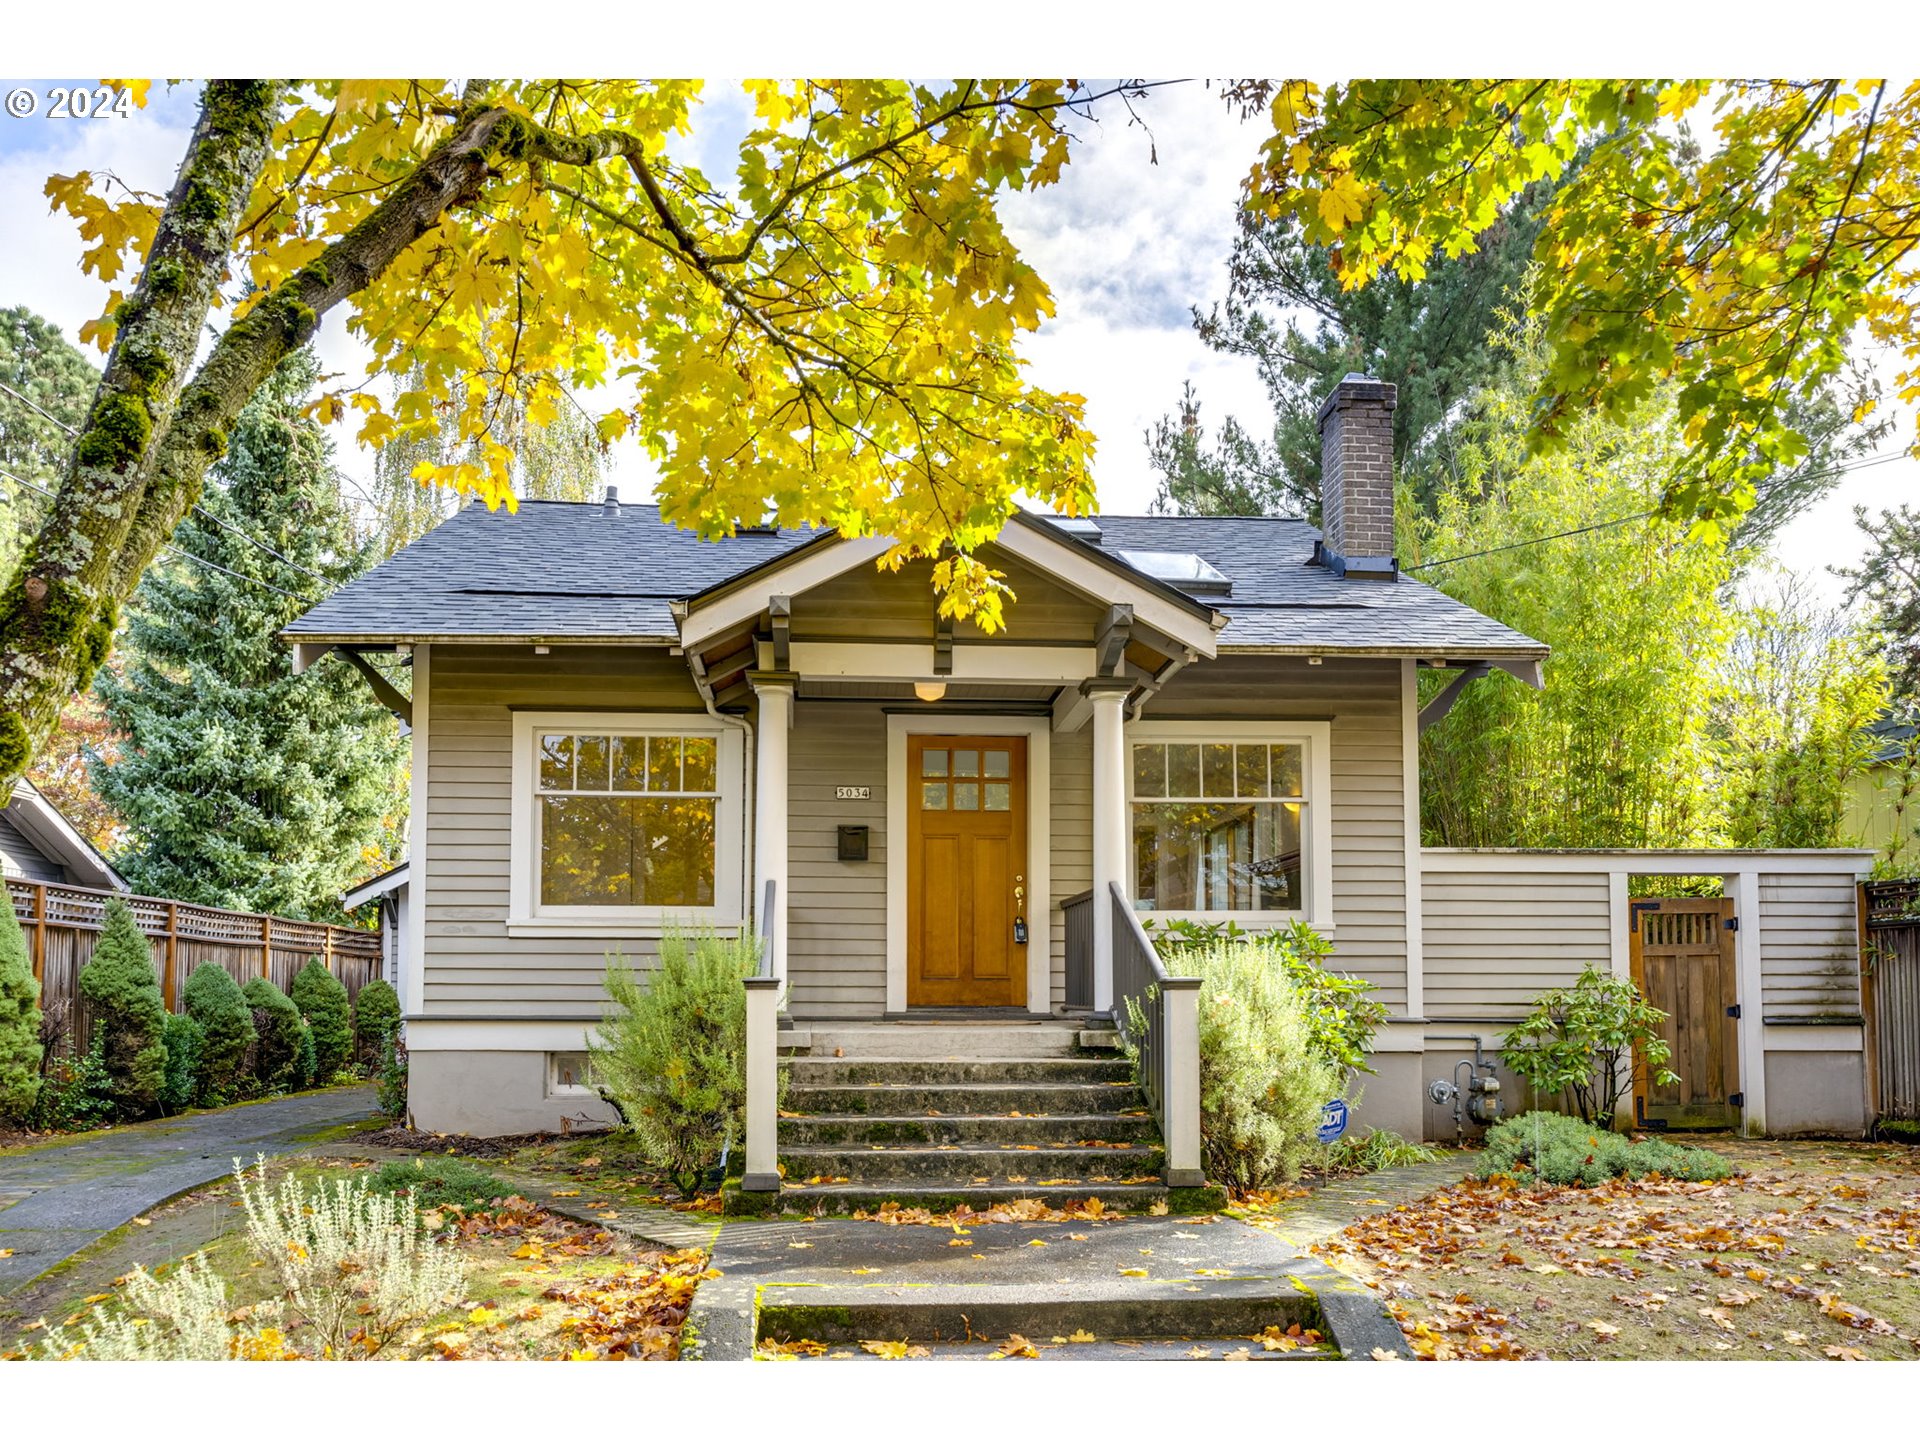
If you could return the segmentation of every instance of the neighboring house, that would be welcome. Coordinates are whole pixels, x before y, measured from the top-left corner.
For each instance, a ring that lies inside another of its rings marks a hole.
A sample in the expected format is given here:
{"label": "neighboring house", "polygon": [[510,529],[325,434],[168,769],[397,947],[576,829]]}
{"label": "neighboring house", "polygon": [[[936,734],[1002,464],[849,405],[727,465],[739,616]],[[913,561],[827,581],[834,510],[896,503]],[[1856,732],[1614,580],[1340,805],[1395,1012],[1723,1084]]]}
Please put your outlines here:
{"label": "neighboring house", "polygon": [[381,975],[400,992],[403,1014],[406,1006],[404,950],[408,926],[409,865],[405,862],[367,880],[343,893],[341,900],[342,908],[350,912],[369,903],[378,903],[382,954]]}
{"label": "neighboring house", "polygon": [[9,879],[54,883],[125,892],[130,886],[82,834],[55,807],[29,780],[16,780],[9,803],[0,812],[0,872]]}
{"label": "neighboring house", "polygon": [[1886,717],[1868,728],[1875,746],[1869,765],[1849,781],[1841,829],[1858,837],[1859,844],[1907,869],[1920,862],[1920,758],[1914,754],[1915,726]]}
{"label": "neighboring house", "polygon": [[[1391,385],[1350,376],[1323,407],[1326,531],[1289,518],[1015,516],[982,553],[1016,592],[1003,634],[940,619],[926,562],[880,571],[887,540],[765,528],[711,543],[663,523],[653,506],[525,502],[514,515],[471,506],[307,613],[286,632],[303,667],[330,651],[400,650],[412,663],[412,701],[384,694],[412,725],[414,791],[402,977],[415,1121],[428,1129],[503,1134],[608,1118],[580,1069],[610,950],[645,963],[666,925],[758,928],[796,1027],[908,1018],[1099,1016],[1113,1008],[1116,891],[1142,915],[1312,925],[1333,940],[1336,965],[1369,979],[1391,1011],[1363,1102],[1367,1121],[1411,1133],[1453,1131],[1425,1088],[1587,963],[1645,971],[1658,998],[1704,965],[1712,981],[1673,1022],[1695,1045],[1686,1094],[1647,1097],[1657,1112],[1858,1133],[1864,1121],[1852,852],[1674,855],[1423,851],[1419,843],[1418,734],[1470,683],[1539,683],[1547,647],[1398,572],[1392,556]],[[1723,874],[1738,933],[1717,919],[1642,943],[1647,902],[1628,903],[1637,873]],[[1421,671],[1453,671],[1455,682],[1421,708]]]}

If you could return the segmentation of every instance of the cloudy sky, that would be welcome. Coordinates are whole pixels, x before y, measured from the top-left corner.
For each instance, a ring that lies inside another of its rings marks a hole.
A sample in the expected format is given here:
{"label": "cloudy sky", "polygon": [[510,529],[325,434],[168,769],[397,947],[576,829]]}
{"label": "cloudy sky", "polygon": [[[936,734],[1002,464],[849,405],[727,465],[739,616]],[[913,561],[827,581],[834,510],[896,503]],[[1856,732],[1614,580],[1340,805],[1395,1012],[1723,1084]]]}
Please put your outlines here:
{"label": "cloudy sky", "polygon": [[[1230,413],[1257,424],[1267,415],[1263,390],[1249,363],[1209,352],[1191,332],[1190,306],[1208,304],[1223,293],[1237,187],[1259,143],[1257,127],[1239,125],[1215,92],[1197,83],[1158,90],[1139,107],[1151,134],[1116,107],[1098,122],[1077,124],[1080,142],[1060,184],[1004,202],[1009,229],[1055,292],[1058,315],[1025,347],[1038,383],[1086,395],[1098,449],[1094,468],[1103,508],[1120,513],[1145,509],[1156,489],[1142,434],[1176,404],[1184,380],[1196,383],[1209,427]],[[128,119],[67,120],[0,118],[0,305],[26,304],[72,335],[102,308],[105,287],[78,269],[79,244],[70,220],[50,214],[42,190],[49,174],[110,170],[138,189],[166,190],[193,119],[194,89],[155,87],[149,108]],[[1782,536],[1780,558],[1838,597],[1826,566],[1850,562],[1862,548],[1850,514],[1855,503],[1878,509],[1914,497],[1920,462],[1909,460],[1851,475],[1836,492]],[[337,313],[324,325],[319,348],[327,369],[358,374],[361,357]],[[740,110],[725,86],[716,83],[708,135],[724,137],[736,130]],[[615,465],[624,496],[635,500],[646,485],[645,462],[629,451]],[[339,459],[349,473],[364,480],[373,462],[342,430]],[[729,171],[717,153],[700,157],[716,177]],[[30,82],[41,95],[59,81]]]}

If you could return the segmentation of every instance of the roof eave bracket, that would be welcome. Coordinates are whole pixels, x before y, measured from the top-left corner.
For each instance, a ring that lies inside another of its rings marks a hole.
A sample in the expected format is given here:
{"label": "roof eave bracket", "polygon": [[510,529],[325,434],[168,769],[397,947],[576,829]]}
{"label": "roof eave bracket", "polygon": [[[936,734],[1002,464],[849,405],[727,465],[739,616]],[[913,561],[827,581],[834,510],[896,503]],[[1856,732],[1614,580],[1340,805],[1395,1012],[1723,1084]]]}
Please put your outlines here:
{"label": "roof eave bracket", "polygon": [[1418,713],[1417,726],[1418,733],[1424,735],[1431,726],[1436,724],[1448,714],[1471,683],[1488,675],[1492,668],[1491,663],[1480,661],[1469,664],[1438,694],[1433,697]]}
{"label": "roof eave bracket", "polygon": [[412,724],[411,701],[394,687],[358,650],[337,645],[333,650],[360,672],[377,701],[410,728]]}

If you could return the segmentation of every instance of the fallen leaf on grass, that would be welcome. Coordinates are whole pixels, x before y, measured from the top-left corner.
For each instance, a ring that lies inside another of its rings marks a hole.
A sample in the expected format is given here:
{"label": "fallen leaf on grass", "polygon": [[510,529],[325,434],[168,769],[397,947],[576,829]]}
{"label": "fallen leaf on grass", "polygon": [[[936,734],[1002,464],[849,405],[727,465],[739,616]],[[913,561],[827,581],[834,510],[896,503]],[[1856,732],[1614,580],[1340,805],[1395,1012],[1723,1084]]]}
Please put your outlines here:
{"label": "fallen leaf on grass", "polygon": [[1586,1327],[1592,1330],[1602,1340],[1610,1339],[1620,1333],[1620,1328],[1601,1320],[1591,1320],[1586,1322]]}
{"label": "fallen leaf on grass", "polygon": [[1837,1345],[1827,1345],[1822,1352],[1830,1359],[1841,1361],[1864,1361],[1868,1358],[1865,1353],[1856,1348]]}
{"label": "fallen leaf on grass", "polygon": [[151,1225],[151,1219],[143,1217],[133,1217],[132,1222],[136,1226],[146,1227]]}

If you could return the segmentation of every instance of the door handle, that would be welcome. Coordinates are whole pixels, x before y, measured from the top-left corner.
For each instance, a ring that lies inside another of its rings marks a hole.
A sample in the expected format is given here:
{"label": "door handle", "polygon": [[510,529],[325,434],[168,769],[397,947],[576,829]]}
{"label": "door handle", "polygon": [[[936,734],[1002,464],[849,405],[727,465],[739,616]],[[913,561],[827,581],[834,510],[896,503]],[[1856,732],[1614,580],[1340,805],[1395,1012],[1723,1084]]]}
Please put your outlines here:
{"label": "door handle", "polygon": [[1016,885],[1014,892],[1014,898],[1017,909],[1023,904],[1025,892],[1024,886]]}

